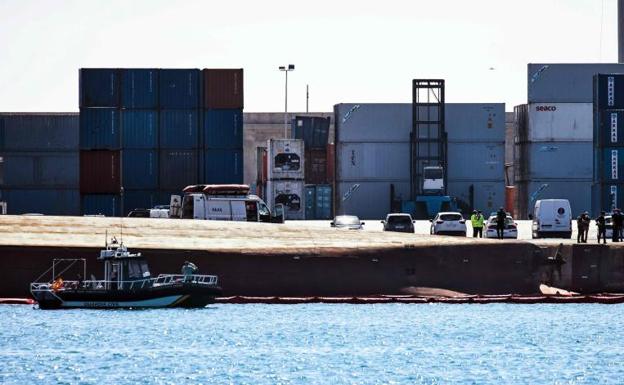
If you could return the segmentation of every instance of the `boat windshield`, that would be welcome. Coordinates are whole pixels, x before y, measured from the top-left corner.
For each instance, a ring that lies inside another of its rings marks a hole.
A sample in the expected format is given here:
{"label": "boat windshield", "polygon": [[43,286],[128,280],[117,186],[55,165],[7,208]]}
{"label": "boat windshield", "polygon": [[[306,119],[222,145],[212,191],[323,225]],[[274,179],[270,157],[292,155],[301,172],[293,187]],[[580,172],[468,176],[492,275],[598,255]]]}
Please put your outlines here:
{"label": "boat windshield", "polygon": [[145,259],[140,258],[136,258],[128,261],[128,279],[132,280],[139,279],[150,278],[150,273]]}

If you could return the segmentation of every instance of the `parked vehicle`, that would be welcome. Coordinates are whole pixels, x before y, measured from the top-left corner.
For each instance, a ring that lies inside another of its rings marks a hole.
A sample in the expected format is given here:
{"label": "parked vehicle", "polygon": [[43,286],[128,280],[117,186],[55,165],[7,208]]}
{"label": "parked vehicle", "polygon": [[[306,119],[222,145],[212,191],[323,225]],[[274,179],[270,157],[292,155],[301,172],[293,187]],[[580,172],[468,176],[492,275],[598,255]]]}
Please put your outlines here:
{"label": "parked vehicle", "polygon": [[365,223],[361,221],[357,216],[345,215],[340,216],[336,216],[332,222],[330,222],[330,226],[336,228],[342,229],[357,230],[362,230]]}
{"label": "parked vehicle", "polygon": [[156,208],[158,207],[164,207],[162,206],[158,206],[155,208],[151,209],[136,208],[128,213],[128,217],[143,218],[170,218],[168,205],[167,208]]}
{"label": "parked vehicle", "polygon": [[387,214],[386,219],[380,222],[384,225],[383,230],[386,231],[404,232],[413,233],[414,231],[414,224],[415,222],[412,218],[410,214],[404,213],[390,213],[392,214]]}
{"label": "parked vehicle", "polygon": [[466,226],[466,222],[461,213],[457,212],[440,212],[431,220],[431,226],[430,233],[434,235],[445,235],[466,236],[467,227]]}
{"label": "parked vehicle", "polygon": [[533,212],[530,219],[532,219],[532,239],[549,237],[556,238],[565,238],[570,239],[572,236],[572,219],[570,202],[566,199],[546,199],[536,201]]}
{"label": "parked vehicle", "polygon": [[[498,238],[497,229],[497,213],[493,211],[490,215],[485,224],[485,230],[484,237],[489,238]],[[518,238],[518,226],[515,222],[510,214],[507,214],[505,225],[503,233],[503,238],[516,239]]]}

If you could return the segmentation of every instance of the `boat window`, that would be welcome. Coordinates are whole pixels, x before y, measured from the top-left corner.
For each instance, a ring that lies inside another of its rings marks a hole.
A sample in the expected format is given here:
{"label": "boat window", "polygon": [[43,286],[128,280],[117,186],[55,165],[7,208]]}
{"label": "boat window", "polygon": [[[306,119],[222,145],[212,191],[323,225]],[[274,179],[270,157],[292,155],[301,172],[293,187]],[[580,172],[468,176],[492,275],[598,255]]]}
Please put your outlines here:
{"label": "boat window", "polygon": [[128,279],[139,279],[146,278],[150,276],[146,261],[137,259],[138,260],[130,260],[128,263]]}

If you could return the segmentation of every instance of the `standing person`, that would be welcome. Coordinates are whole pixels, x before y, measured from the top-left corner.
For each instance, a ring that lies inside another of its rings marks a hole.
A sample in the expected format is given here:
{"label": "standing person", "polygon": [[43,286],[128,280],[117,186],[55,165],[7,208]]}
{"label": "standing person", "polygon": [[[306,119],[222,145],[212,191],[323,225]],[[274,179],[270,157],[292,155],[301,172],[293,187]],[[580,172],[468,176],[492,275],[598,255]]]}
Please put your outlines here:
{"label": "standing person", "polygon": [[477,222],[478,228],[477,226],[479,238],[482,238],[483,236],[483,230],[485,222],[485,219],[481,211],[479,209],[477,212]]}
{"label": "standing person", "polygon": [[623,221],[622,214],[621,215],[619,208],[615,208],[613,213],[612,216],[612,230],[613,228],[612,241],[615,242],[620,242],[621,238],[621,233]]}
{"label": "standing person", "polygon": [[604,242],[602,243],[606,244],[607,243],[606,238],[606,225],[605,212],[601,211],[600,215],[596,220],[596,224],[598,228],[598,236],[597,234],[598,243],[600,243],[601,238],[602,238]]}
{"label": "standing person", "polygon": [[582,243],[587,243],[588,235],[591,219],[588,212],[586,211],[581,215],[583,228],[582,230],[583,232],[581,239]]}
{"label": "standing person", "polygon": [[477,210],[473,210],[472,214],[470,218],[471,223],[473,231],[473,238],[476,237],[477,237]]}
{"label": "standing person", "polygon": [[504,239],[504,233],[505,223],[507,215],[503,208],[504,207],[500,207],[496,214],[497,222],[497,235],[498,239]]}
{"label": "standing person", "polygon": [[484,218],[480,211],[474,210],[473,213],[470,218],[472,227],[473,229],[473,237],[477,237],[482,238],[484,222]]}

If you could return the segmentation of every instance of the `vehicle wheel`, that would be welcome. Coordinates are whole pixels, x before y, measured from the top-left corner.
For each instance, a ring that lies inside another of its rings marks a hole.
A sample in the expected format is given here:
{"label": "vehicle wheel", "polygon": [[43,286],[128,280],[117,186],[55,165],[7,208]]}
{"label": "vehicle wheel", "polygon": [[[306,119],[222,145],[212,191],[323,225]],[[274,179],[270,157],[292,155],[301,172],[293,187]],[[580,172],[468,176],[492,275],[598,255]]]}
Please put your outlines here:
{"label": "vehicle wheel", "polygon": [[568,239],[572,239],[572,232],[571,232],[567,234],[566,237]]}
{"label": "vehicle wheel", "polygon": [[536,232],[532,232],[532,239],[539,239],[539,237],[537,233]]}

